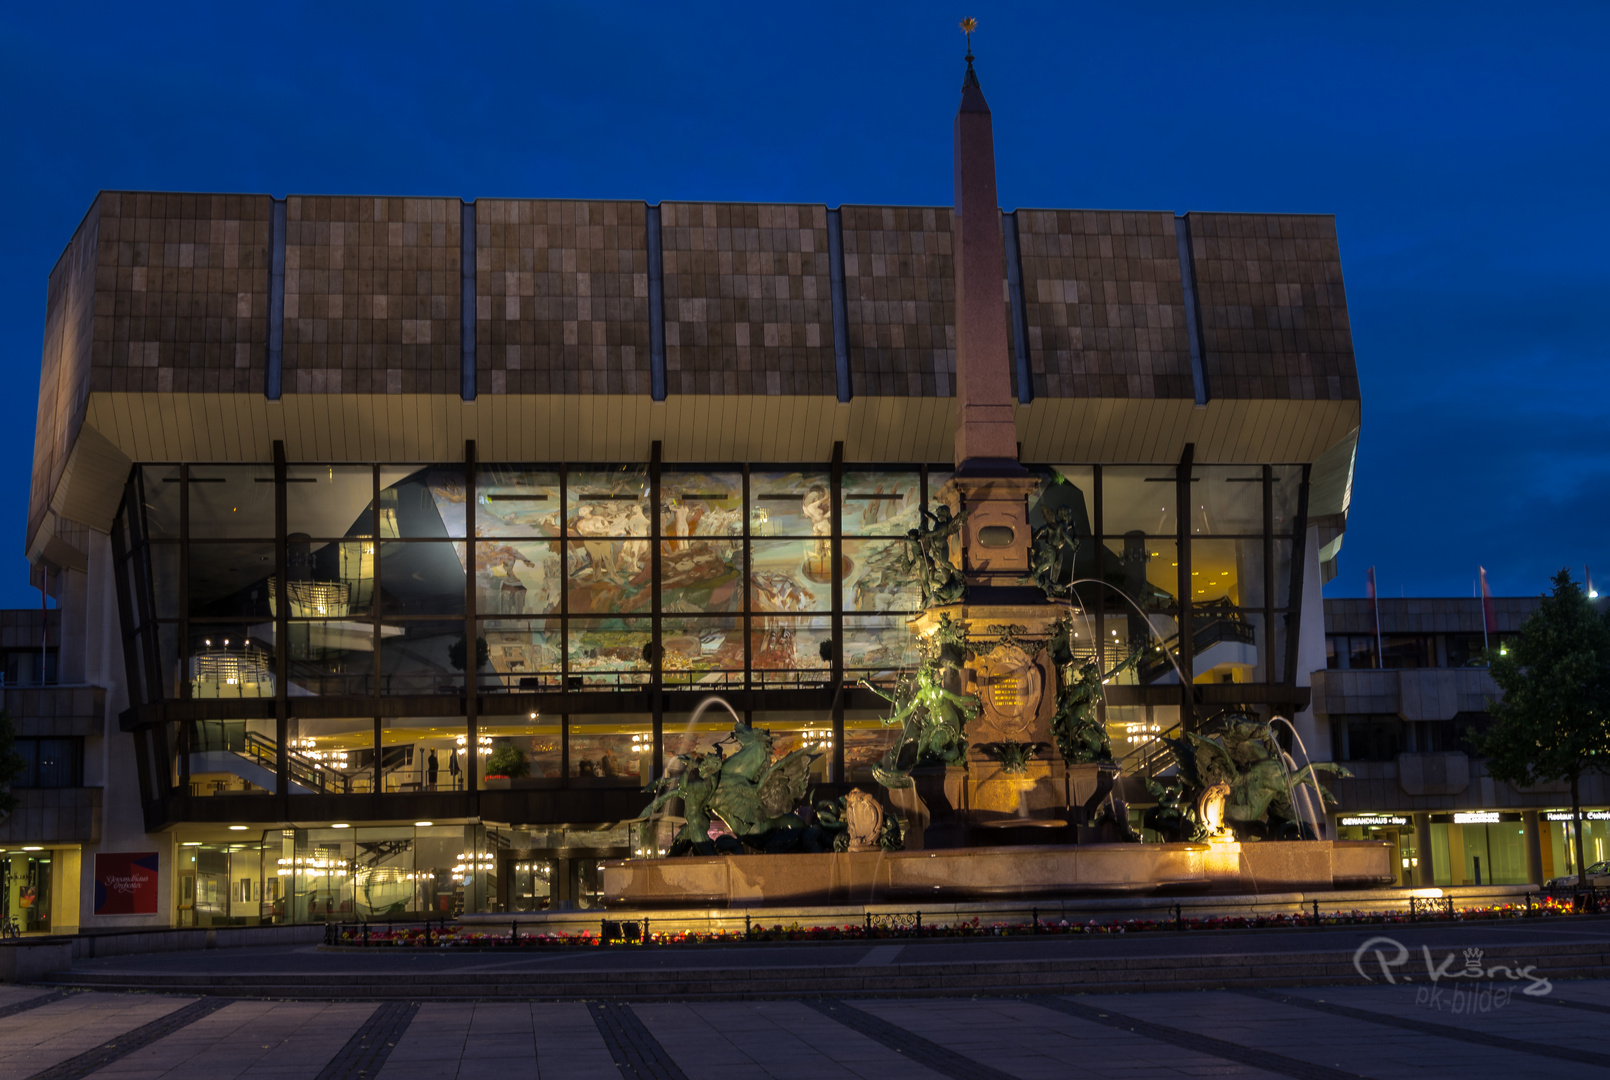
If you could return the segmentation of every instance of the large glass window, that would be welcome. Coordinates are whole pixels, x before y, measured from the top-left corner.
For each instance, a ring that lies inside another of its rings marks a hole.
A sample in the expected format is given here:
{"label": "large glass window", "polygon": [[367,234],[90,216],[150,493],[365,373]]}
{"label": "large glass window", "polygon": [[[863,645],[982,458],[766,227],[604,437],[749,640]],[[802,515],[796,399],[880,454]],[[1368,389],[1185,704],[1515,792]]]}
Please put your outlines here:
{"label": "large glass window", "polygon": [[1104,466],[1102,470],[1103,500],[1103,530],[1109,536],[1122,536],[1131,532],[1149,536],[1173,537],[1177,535],[1176,498],[1176,467],[1171,465],[1150,466]]}

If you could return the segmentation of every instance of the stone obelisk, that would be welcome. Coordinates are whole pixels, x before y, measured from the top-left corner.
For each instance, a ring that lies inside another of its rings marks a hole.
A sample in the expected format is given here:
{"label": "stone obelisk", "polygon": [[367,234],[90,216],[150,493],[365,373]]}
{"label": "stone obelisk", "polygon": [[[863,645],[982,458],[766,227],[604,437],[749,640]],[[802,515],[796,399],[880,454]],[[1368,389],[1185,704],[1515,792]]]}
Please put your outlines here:
{"label": "stone obelisk", "polygon": [[966,577],[971,601],[988,603],[994,590],[1020,585],[1029,568],[1030,541],[1026,500],[1037,484],[1019,462],[1010,368],[1011,358],[1003,286],[1005,274],[1001,215],[997,198],[991,114],[972,64],[974,59],[969,47],[960,105],[954,121],[955,200],[952,231],[956,282],[957,372],[954,479],[939,494],[955,515],[966,509],[969,517],[951,549]]}
{"label": "stone obelisk", "polygon": [[959,470],[1002,469],[1020,471],[1010,375],[1010,347],[1002,289],[1004,258],[1002,226],[997,196],[991,114],[973,67],[973,57],[969,49],[960,105],[954,121],[954,159],[955,177],[953,223],[957,341],[957,419],[954,459]]}
{"label": "stone obelisk", "polygon": [[[933,605],[913,625],[923,635],[947,633],[942,620],[965,631],[967,645],[957,667],[946,670],[947,688],[976,697],[980,714],[966,724],[967,765],[945,769],[943,797],[914,773],[935,822],[929,842],[952,843],[970,827],[987,839],[991,823],[1062,825],[1045,817],[1065,804],[1061,763],[1051,761],[1051,722],[1059,676],[1044,645],[1070,605],[1050,600],[1030,579],[1032,540],[1027,509],[1040,481],[1019,463],[1004,282],[1006,277],[1001,213],[997,197],[991,114],[974,68],[971,47],[954,125],[955,202],[952,229],[956,281],[957,371],[954,475],[936,494],[962,524],[950,541],[950,556],[966,581],[965,596],[958,602]],[[1018,758],[1009,769],[1001,759]]]}

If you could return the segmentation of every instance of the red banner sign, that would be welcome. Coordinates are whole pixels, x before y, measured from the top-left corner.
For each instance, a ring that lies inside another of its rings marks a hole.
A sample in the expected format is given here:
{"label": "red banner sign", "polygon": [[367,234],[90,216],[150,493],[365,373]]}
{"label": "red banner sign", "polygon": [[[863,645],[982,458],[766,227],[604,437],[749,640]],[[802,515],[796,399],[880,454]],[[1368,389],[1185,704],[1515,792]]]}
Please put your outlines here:
{"label": "red banner sign", "polygon": [[100,853],[95,856],[95,915],[153,915],[158,911],[158,852],[139,853]]}

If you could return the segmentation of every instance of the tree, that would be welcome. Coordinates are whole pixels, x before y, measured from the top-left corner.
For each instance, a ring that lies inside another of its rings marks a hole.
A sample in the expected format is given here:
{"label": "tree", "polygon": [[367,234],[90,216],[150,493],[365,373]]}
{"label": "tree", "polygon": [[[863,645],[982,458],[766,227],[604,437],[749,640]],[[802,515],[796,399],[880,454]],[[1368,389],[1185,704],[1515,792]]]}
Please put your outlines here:
{"label": "tree", "polygon": [[1553,578],[1553,594],[1544,596],[1538,609],[1523,625],[1518,636],[1489,657],[1489,673],[1504,695],[1488,704],[1495,723],[1476,743],[1493,778],[1518,786],[1568,779],[1575,827],[1575,854],[1579,880],[1586,881],[1579,782],[1583,772],[1610,767],[1610,625],[1597,614],[1580,587],[1564,569]]}
{"label": "tree", "polygon": [[15,728],[8,712],[0,709],[0,818],[10,814],[15,809],[16,799],[9,787],[22,772],[26,763],[15,748]]}

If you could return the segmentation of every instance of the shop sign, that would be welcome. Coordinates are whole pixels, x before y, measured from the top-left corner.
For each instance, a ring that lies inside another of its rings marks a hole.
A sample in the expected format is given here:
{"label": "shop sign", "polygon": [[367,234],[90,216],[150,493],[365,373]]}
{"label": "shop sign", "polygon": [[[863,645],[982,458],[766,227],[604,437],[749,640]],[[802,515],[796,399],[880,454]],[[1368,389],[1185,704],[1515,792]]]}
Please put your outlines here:
{"label": "shop sign", "polygon": [[[1543,814],[1544,820],[1551,822],[1569,822],[1575,820],[1575,816],[1570,810],[1561,810],[1559,811],[1548,811]],[[1589,821],[1610,821],[1610,810],[1583,810],[1582,819]]]}
{"label": "shop sign", "polygon": [[1507,822],[1520,822],[1523,815],[1519,812],[1483,811],[1472,811],[1470,812],[1457,812],[1450,814],[1434,814],[1429,817],[1432,823],[1449,824],[1493,824]]}
{"label": "shop sign", "polygon": [[1404,827],[1412,824],[1408,815],[1353,815],[1340,817],[1339,822],[1342,826],[1386,827],[1391,826]]}
{"label": "shop sign", "polygon": [[159,859],[157,852],[136,853],[98,853],[95,857],[95,899],[94,914],[99,915],[155,915],[158,909]]}

